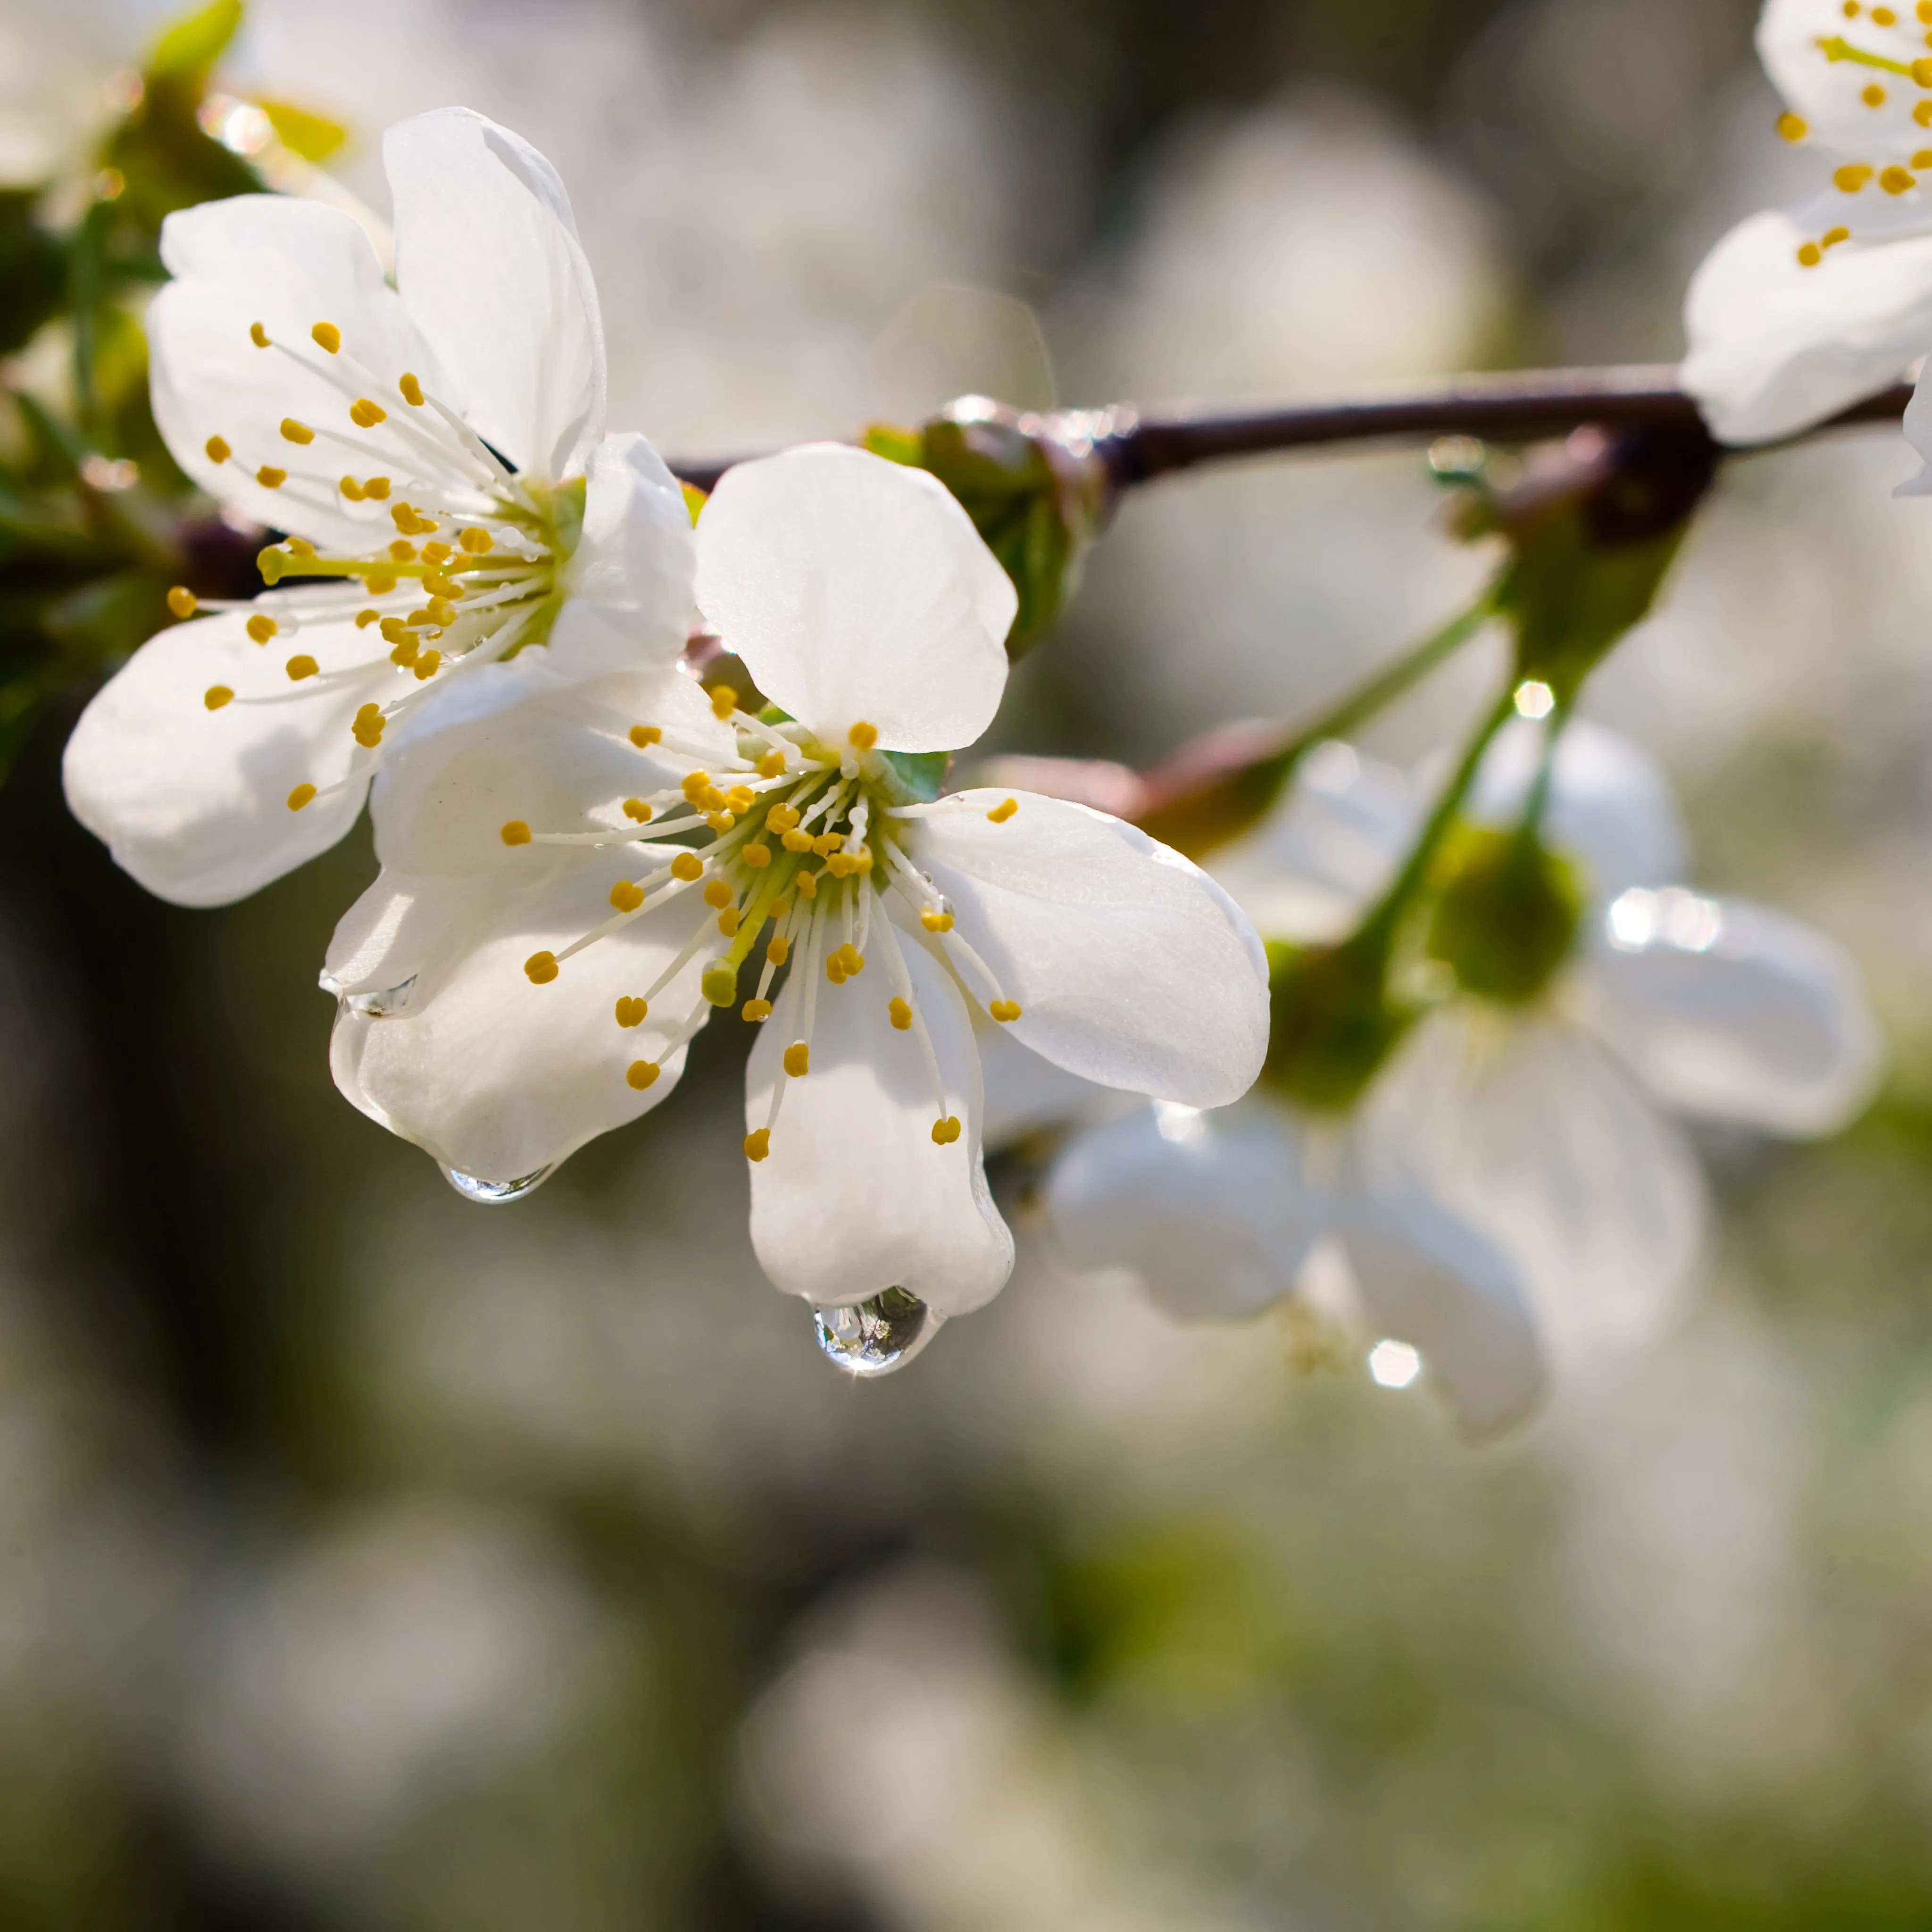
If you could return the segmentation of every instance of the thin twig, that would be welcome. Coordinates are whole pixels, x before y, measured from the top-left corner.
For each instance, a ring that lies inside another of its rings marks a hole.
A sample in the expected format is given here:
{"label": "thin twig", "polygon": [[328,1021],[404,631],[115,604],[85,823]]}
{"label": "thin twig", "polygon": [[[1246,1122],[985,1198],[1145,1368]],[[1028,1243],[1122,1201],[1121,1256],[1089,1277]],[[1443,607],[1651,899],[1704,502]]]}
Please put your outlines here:
{"label": "thin twig", "polygon": [[[1048,417],[1047,424],[1088,439],[1120,489],[1199,465],[1243,457],[1370,441],[1418,441],[1457,434],[1510,443],[1561,436],[1584,426],[1658,425],[1700,434],[1703,426],[1695,402],[1680,388],[1673,365],[1631,365],[1460,376],[1445,383],[1364,400],[1240,410],[1192,406],[1142,409],[1130,404]],[[1858,403],[1804,436],[1860,423],[1897,421],[1912,394],[1903,384]],[[710,488],[735,459],[672,462],[674,472],[701,488]]]}

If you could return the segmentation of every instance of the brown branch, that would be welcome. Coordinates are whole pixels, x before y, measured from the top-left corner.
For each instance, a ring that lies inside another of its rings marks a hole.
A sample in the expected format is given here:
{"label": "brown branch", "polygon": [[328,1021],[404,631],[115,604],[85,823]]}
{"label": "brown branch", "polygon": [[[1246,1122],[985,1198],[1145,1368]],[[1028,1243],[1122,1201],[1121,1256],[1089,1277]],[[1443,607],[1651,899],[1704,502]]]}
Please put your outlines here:
{"label": "brown branch", "polygon": [[[1696,405],[1678,384],[1673,365],[1634,365],[1460,376],[1443,385],[1367,400],[1246,410],[1189,406],[1143,409],[1124,404],[1097,410],[1059,412],[1043,422],[1066,439],[1089,443],[1119,490],[1199,465],[1244,457],[1371,441],[1420,441],[1456,434],[1509,443],[1562,436],[1584,426],[1652,425],[1696,435],[1704,433]],[[1901,385],[1861,402],[1808,434],[1857,424],[1898,420],[1912,392]],[[734,459],[672,462],[679,477],[708,490]]]}

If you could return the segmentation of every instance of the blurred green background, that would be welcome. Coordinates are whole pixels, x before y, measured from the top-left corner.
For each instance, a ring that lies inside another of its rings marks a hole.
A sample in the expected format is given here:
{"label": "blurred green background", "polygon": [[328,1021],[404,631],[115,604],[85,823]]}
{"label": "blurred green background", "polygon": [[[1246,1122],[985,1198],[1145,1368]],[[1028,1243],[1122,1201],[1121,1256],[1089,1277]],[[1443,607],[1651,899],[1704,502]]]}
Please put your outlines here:
{"label": "blurred green background", "polygon": [[[1932,1915],[1932,656],[1925,507],[1889,500],[1909,454],[1882,432],[1735,465],[1694,539],[1665,610],[1628,642],[1586,707],[1657,749],[1683,786],[1708,885],[1789,904],[1854,949],[1893,1033],[1898,1070],[1870,1118],[1824,1148],[1706,1142],[1720,1210],[1695,1293],[1654,1350],[1577,1366],[1539,1424],[1499,1448],[1466,1449],[1428,1396],[1303,1365],[1288,1327],[1178,1330],[1119,1280],[1057,1268],[1016,1158],[996,1174],[1022,1248],[1009,1290],[890,1382],[847,1384],[754,1269],[745,1234],[736,1029],[707,1031],[674,1104],[586,1150],[527,1204],[481,1209],[334,1095],[317,969],[332,921],[374,872],[364,836],[240,907],[186,914],[146,898],[64,814],[57,764],[79,698],[39,718],[0,806],[0,1926],[186,1932],[626,1932],[649,1928],[929,1932],[1923,1926]],[[380,209],[382,125],[458,100],[517,127],[562,169],[604,297],[616,420],[692,456],[908,418],[968,387],[1024,401],[1334,393],[1474,364],[1672,357],[1683,278],[1725,224],[1786,188],[1743,0],[908,0],[873,5],[259,1],[217,84],[296,100],[351,128],[341,177]],[[1177,481],[1126,506],[1063,630],[1016,677],[998,742],[1143,760],[1230,716],[1292,712],[1436,622],[1476,580],[1414,452],[1364,452]],[[0,172],[72,194],[152,10],[0,7]],[[1373,742],[1406,758],[1456,729],[1486,668],[1472,662],[1408,700]],[[58,328],[20,346],[10,388],[68,406]]]}

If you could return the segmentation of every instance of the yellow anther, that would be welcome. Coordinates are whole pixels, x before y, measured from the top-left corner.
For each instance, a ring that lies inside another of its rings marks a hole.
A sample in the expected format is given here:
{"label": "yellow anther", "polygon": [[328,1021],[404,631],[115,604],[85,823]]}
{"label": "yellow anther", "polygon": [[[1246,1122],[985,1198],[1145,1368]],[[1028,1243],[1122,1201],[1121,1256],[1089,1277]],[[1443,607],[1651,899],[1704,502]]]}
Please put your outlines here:
{"label": "yellow anther", "polygon": [[773,1010],[772,1004],[768,1000],[754,998],[746,1001],[741,1010],[741,1017],[748,1023],[760,1023],[771,1018]]}
{"label": "yellow anther", "polygon": [[386,419],[387,412],[373,400],[367,398],[359,398],[351,405],[349,412],[352,422],[358,427],[366,430],[375,427]]}
{"label": "yellow anther", "polygon": [[172,586],[167,592],[166,601],[170,610],[178,618],[186,619],[193,616],[197,608],[197,600],[194,592],[184,586]]}
{"label": "yellow anther", "polygon": [[794,1078],[806,1077],[809,1070],[809,1046],[804,1042],[796,1042],[785,1048],[782,1058],[783,1068],[787,1075]]}
{"label": "yellow anther", "polygon": [[1913,80],[1922,88],[1932,88],[1932,59],[1922,58],[1912,64],[1912,74]]}
{"label": "yellow anther", "polygon": [[740,856],[744,865],[754,870],[762,870],[769,867],[772,859],[770,845],[762,842],[753,841],[748,843],[741,848]]}
{"label": "yellow anther", "polygon": [[446,597],[432,597],[429,600],[426,608],[431,621],[440,628],[446,628],[454,621],[457,614],[455,604]]}
{"label": "yellow anther", "polygon": [[758,760],[757,769],[761,776],[769,778],[779,776],[785,769],[785,757],[782,751],[774,750],[766,753]]}
{"label": "yellow anther", "polygon": [[494,547],[494,538],[488,530],[472,526],[464,530],[460,534],[458,540],[462,550],[473,556],[480,556],[488,553]]}
{"label": "yellow anther", "polygon": [[714,878],[706,885],[702,896],[706,903],[715,908],[722,908],[734,903],[735,896],[730,885],[722,878]]}
{"label": "yellow anther", "polygon": [[754,1162],[760,1162],[769,1156],[771,1130],[768,1129],[759,1129],[748,1134],[743,1140],[743,1150],[748,1160]]}
{"label": "yellow anther", "polygon": [[694,881],[704,875],[704,863],[694,853],[683,850],[672,862],[670,869],[674,877],[686,882]]}
{"label": "yellow anther", "polygon": [[937,934],[947,932],[953,928],[954,916],[950,912],[922,910],[920,914],[921,922],[928,932]]}
{"label": "yellow anther", "polygon": [[842,959],[836,953],[827,958],[824,963],[824,968],[827,979],[833,986],[843,986],[850,976]]}
{"label": "yellow anther", "polygon": [[781,834],[781,842],[785,850],[795,854],[808,853],[812,850],[813,842],[811,835],[796,828],[788,828]]}
{"label": "yellow anther", "polygon": [[1010,796],[1000,805],[988,811],[986,815],[989,820],[995,824],[1003,824],[1011,819],[1019,808],[1018,799]]}
{"label": "yellow anther", "polygon": [[615,1016],[617,1024],[626,1029],[633,1028],[643,1022],[649,1014],[646,1001],[640,997],[623,996],[618,998],[615,1004]]}
{"label": "yellow anther", "polygon": [[942,1145],[950,1144],[958,1138],[962,1130],[960,1124],[956,1117],[948,1116],[934,1123],[932,1130],[932,1138],[935,1144]]}
{"label": "yellow anther", "polygon": [[627,799],[623,802],[622,808],[626,817],[639,824],[648,822],[653,815],[652,808],[643,800],[633,797]]}
{"label": "yellow anther", "polygon": [[362,706],[352,724],[352,734],[358,742],[367,748],[374,748],[380,746],[386,728],[386,721],[378,706],[372,703]]}
{"label": "yellow anther", "polygon": [[818,892],[817,876],[802,871],[796,878],[795,886],[798,898],[808,902],[815,899]]}
{"label": "yellow anther", "polygon": [[767,812],[765,824],[770,830],[780,833],[796,826],[800,822],[801,814],[796,808],[782,803],[772,806]]}
{"label": "yellow anther", "polygon": [[501,827],[500,835],[503,844],[511,847],[520,846],[531,842],[532,835],[527,823],[518,818],[506,822]]}
{"label": "yellow anther", "polygon": [[1862,10],[1858,0],[1843,0],[1842,11],[1846,19],[1856,19]]}
{"label": "yellow anther", "polygon": [[714,832],[722,834],[732,830],[736,824],[735,817],[730,812],[720,810],[706,814],[706,823]]}
{"label": "yellow anther", "polygon": [[352,476],[346,474],[340,478],[338,487],[341,494],[349,500],[358,502],[364,500],[365,493],[362,486]]}
{"label": "yellow anther", "polygon": [[721,934],[728,938],[735,938],[740,930],[741,916],[738,909],[735,906],[727,908],[718,914],[716,922],[718,929]]}
{"label": "yellow anther", "polygon": [[739,694],[734,687],[721,683],[709,688],[708,693],[714,717],[721,722],[730,718],[738,706]]}
{"label": "yellow anther", "polygon": [[1869,108],[1876,109],[1882,106],[1887,97],[1884,88],[1875,82],[1867,86],[1862,92],[1861,98]]}
{"label": "yellow anther", "polygon": [[1874,24],[1882,26],[1890,26],[1896,24],[1898,16],[1889,7],[1878,6],[1873,8],[1870,16]]}
{"label": "yellow anther", "polygon": [[331,322],[322,321],[314,324],[310,331],[312,339],[326,352],[332,355],[339,352],[342,343],[340,328]]}
{"label": "yellow anther", "polygon": [[902,1031],[910,1030],[913,1021],[912,1008],[903,997],[895,996],[889,1001],[888,1011],[892,1026],[896,1030]]}
{"label": "yellow anther", "polygon": [[628,1084],[638,1090],[646,1090],[656,1082],[660,1075],[661,1069],[658,1064],[640,1060],[632,1064],[627,1070],[626,1077]]}
{"label": "yellow anther", "polygon": [[219,434],[208,437],[205,446],[205,452],[209,460],[218,464],[227,463],[232,454],[231,446]]}
{"label": "yellow anther", "polygon": [[256,470],[255,479],[260,486],[272,490],[280,488],[286,481],[286,472],[274,466],[263,465]]}
{"label": "yellow anther", "polygon": [[843,835],[835,831],[821,834],[811,841],[811,848],[818,856],[828,857],[839,851],[843,844]]}
{"label": "yellow anther", "polygon": [[317,554],[314,545],[306,539],[297,536],[290,536],[284,540],[288,550],[296,556],[313,559]]}
{"label": "yellow anther", "polygon": [[627,914],[635,911],[644,902],[645,895],[644,889],[634,880],[620,880],[614,884],[610,890],[609,900],[613,908],[620,913]]}
{"label": "yellow anther", "polygon": [[364,629],[380,622],[380,613],[374,608],[366,608],[357,614],[355,621],[357,629]]}
{"label": "yellow anther", "polygon": [[755,802],[756,794],[748,787],[740,784],[733,786],[725,794],[726,802],[730,809],[741,814],[747,812]]}
{"label": "yellow anther", "polygon": [[378,626],[380,635],[386,640],[398,645],[408,644],[412,656],[417,641],[402,618],[388,615],[380,619]]}
{"label": "yellow anther", "polygon": [[1822,261],[1822,250],[1817,244],[1808,242],[1799,246],[1796,252],[1796,258],[1801,267],[1814,268]]}
{"label": "yellow anther", "polygon": [[248,619],[244,627],[248,637],[258,645],[264,645],[278,634],[278,627],[274,620],[259,612]]}
{"label": "yellow anther", "polygon": [[775,934],[766,946],[766,958],[774,967],[780,967],[784,964],[789,956],[790,946],[788,940],[783,934]]}
{"label": "yellow anther", "polygon": [[1797,142],[1804,140],[1808,134],[1808,124],[1802,118],[1794,113],[1787,112],[1780,116],[1776,123],[1777,133],[1788,142]]}
{"label": "yellow anther", "polygon": [[390,661],[399,668],[405,669],[413,668],[422,650],[418,640],[411,634],[404,632],[390,653]]}
{"label": "yellow anther", "polygon": [[1874,171],[1871,166],[1861,164],[1844,165],[1835,170],[1832,177],[1834,184],[1840,191],[1849,194],[1858,193],[1872,178]]}
{"label": "yellow anther", "polygon": [[220,684],[210,686],[204,694],[204,705],[211,712],[218,710],[231,701],[234,695],[232,689]]}
{"label": "yellow anther", "polygon": [[1932,0],[1919,0],[1916,10],[1918,19],[1922,22],[1932,26]]}
{"label": "yellow anther", "polygon": [[422,650],[416,659],[413,667],[414,674],[418,681],[425,681],[433,676],[439,667],[441,659],[441,652],[434,647]]}
{"label": "yellow anther", "polygon": [[1013,1022],[1021,1017],[1022,1010],[1018,1004],[1009,1000],[998,1000],[992,1002],[988,1010],[994,1021],[1004,1024]]}
{"label": "yellow anther", "polygon": [[452,546],[440,541],[432,541],[424,543],[420,553],[424,560],[432,564],[440,565],[448,560],[455,554]]}
{"label": "yellow anther", "polygon": [[1886,167],[1879,177],[1880,187],[1887,193],[1894,196],[1902,195],[1917,185],[1916,177],[1906,169],[1894,164]]}
{"label": "yellow anther", "polygon": [[1932,100],[1922,100],[1913,108],[1912,116],[1915,122],[1922,128],[1932,128]]}
{"label": "yellow anther", "polygon": [[854,748],[862,752],[870,751],[878,743],[878,733],[877,727],[869,722],[861,721],[852,725],[848,734],[848,741]]}
{"label": "yellow anther", "polygon": [[362,580],[365,591],[370,595],[379,596],[388,595],[396,589],[399,580],[394,574],[378,571],[364,573]]}
{"label": "yellow anther", "polygon": [[297,419],[285,416],[280,426],[280,434],[284,440],[300,446],[307,446],[314,440],[314,430]]}
{"label": "yellow anther", "polygon": [[639,724],[632,727],[628,734],[630,741],[636,748],[646,748],[660,742],[663,735],[661,729],[654,726]]}
{"label": "yellow anther", "polygon": [[316,660],[311,656],[303,652],[291,657],[286,662],[285,668],[286,674],[292,681],[300,681],[317,674],[320,668]]}
{"label": "yellow anther", "polygon": [[405,539],[399,538],[391,542],[388,547],[388,554],[392,561],[400,565],[415,561],[417,555],[416,546]]}
{"label": "yellow anther", "polygon": [[413,374],[404,373],[399,380],[398,388],[405,400],[412,406],[422,406],[425,398],[418,380]]}
{"label": "yellow anther", "polygon": [[[1826,250],[1850,239],[1850,230],[1846,227],[1838,226],[1832,228],[1820,238],[1820,246]],[[1932,167],[1932,151],[1929,151],[1920,158],[1920,164]]]}
{"label": "yellow anther", "polygon": [[[682,782],[681,790],[686,800],[694,804],[701,802],[712,788],[709,775],[702,771],[694,771],[686,776]],[[632,735],[634,742],[638,742],[638,729],[634,729]]]}
{"label": "yellow anther", "polygon": [[560,970],[554,952],[545,950],[532,953],[525,962],[524,969],[529,980],[534,984],[547,984],[556,980]]}
{"label": "yellow anther", "polygon": [[311,783],[304,782],[295,787],[286,796],[287,808],[292,812],[298,812],[305,808],[317,795],[317,788]]}

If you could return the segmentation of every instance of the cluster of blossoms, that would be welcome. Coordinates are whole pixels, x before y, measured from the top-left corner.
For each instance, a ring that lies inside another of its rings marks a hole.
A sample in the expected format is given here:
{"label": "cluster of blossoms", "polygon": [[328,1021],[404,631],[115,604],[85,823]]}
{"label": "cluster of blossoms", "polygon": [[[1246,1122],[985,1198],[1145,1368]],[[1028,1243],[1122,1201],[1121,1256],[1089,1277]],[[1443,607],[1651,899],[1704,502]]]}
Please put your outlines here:
{"label": "cluster of blossoms", "polygon": [[[1576,890],[1576,916],[1523,977],[1462,972],[1455,994],[1428,1007],[1358,1105],[1327,1107],[1268,1073],[1236,1107],[1205,1113],[1163,1103],[1124,1113],[1097,1094],[1063,1096],[1094,1122],[1072,1137],[1049,1180],[1047,1196],[1060,1236],[1076,1261],[1129,1268],[1180,1318],[1228,1318],[1282,1304],[1414,1351],[1472,1433],[1506,1427],[1536,1405],[1553,1360],[1654,1330],[1694,1264],[1703,1216],[1701,1174],[1676,1116],[1799,1137],[1835,1131],[1868,1100],[1880,1063],[1879,1038],[1851,964],[1829,940],[1774,910],[1685,887],[1685,838],[1664,778],[1636,746],[1579,722],[1566,728],[1552,757],[1543,836]],[[1434,775],[1411,779],[1340,742],[1318,747],[1270,818],[1220,859],[1220,876],[1270,938],[1318,944],[1344,935],[1382,892],[1413,842]],[[1477,826],[1516,821],[1540,764],[1541,727],[1520,722],[1490,751],[1466,810]]]}
{"label": "cluster of blossoms", "polygon": [[[1204,873],[1128,825],[1054,799],[1000,792],[939,795],[948,754],[981,735],[1002,698],[1016,593],[961,507],[933,478],[847,447],[811,446],[733,470],[693,521],[684,493],[641,437],[604,434],[604,362],[596,296],[560,182],[535,151],[479,116],[453,110],[402,124],[386,140],[398,261],[392,290],[359,229],[332,208],[258,196],[172,217],[152,323],[156,418],[184,467],[236,512],[290,532],[262,554],[263,596],[185,622],[141,650],[83,716],[64,764],[71,807],[151,890],[190,905],[232,901],[334,843],[370,797],[381,875],[340,923],[322,980],[340,1001],[332,1058],[338,1084],[368,1115],[428,1150],[472,1198],[514,1198],[583,1143],[658,1104],[676,1085],[691,1039],[713,1013],[734,1009],[760,1030],[748,1064],[746,1135],[754,1246],[774,1283],[818,1305],[826,1339],[860,1367],[900,1360],[940,1319],[983,1304],[1011,1271],[1012,1243],[984,1180],[978,1031],[988,1029],[1078,1078],[1204,1108],[1234,1100],[1254,1079],[1268,1038],[1266,960],[1246,918]],[[680,661],[700,625],[734,651],[769,703],[754,716],[722,684],[706,692]]]}

